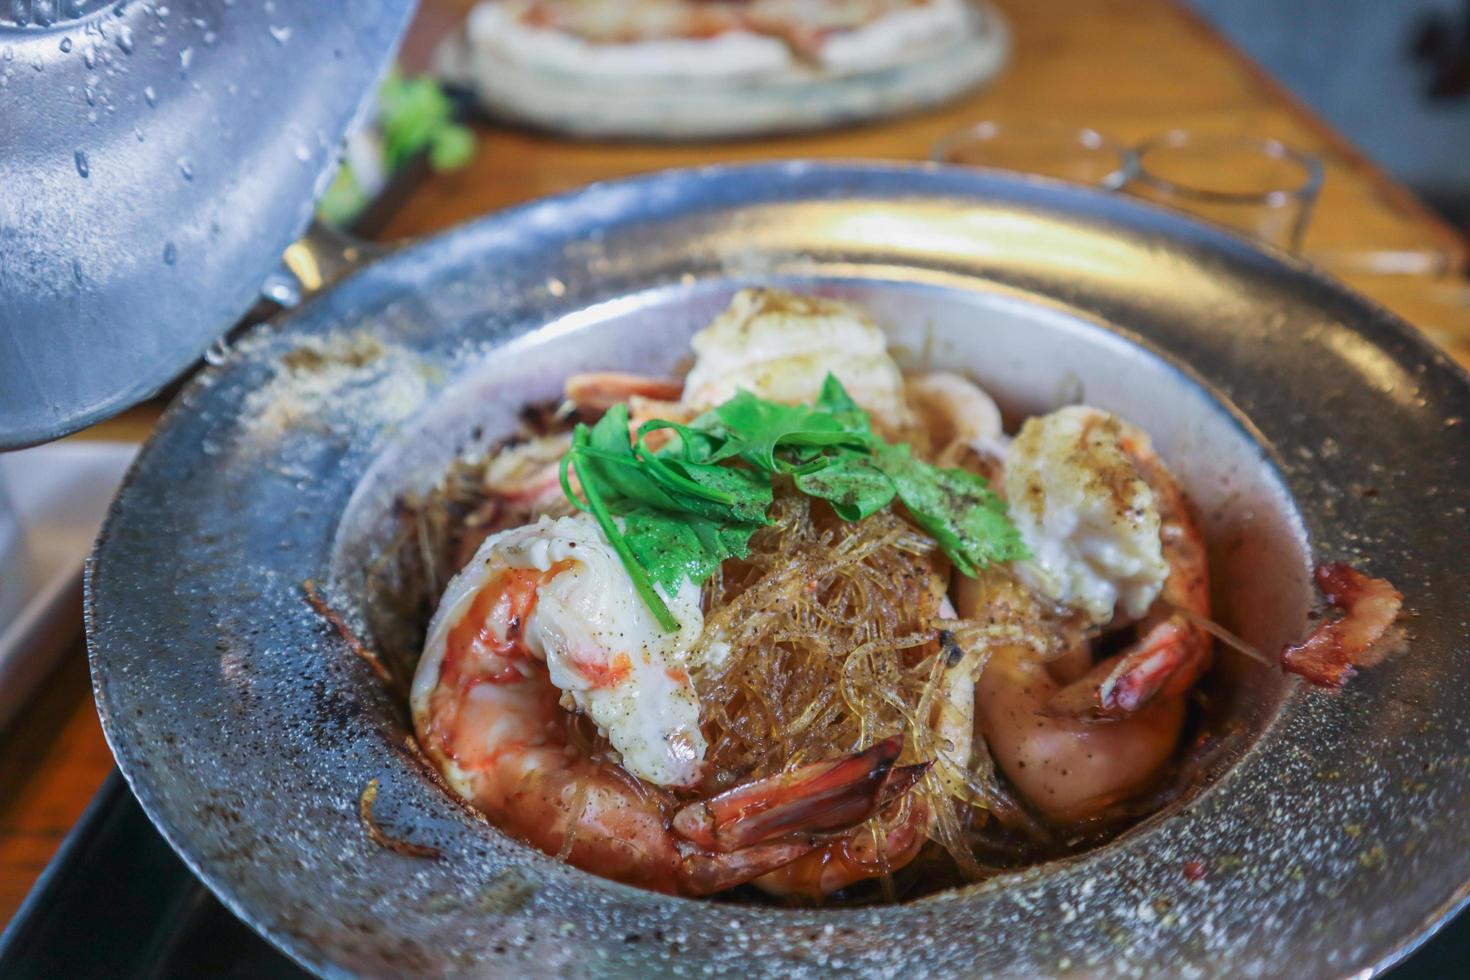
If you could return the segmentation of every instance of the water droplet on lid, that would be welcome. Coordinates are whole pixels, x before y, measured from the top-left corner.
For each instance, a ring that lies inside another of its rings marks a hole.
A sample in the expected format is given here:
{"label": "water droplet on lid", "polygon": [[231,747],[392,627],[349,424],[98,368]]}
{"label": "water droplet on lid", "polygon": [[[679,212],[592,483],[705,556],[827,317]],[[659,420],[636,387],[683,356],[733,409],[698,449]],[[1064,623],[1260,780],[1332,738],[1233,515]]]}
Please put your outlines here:
{"label": "water droplet on lid", "polygon": [[295,150],[295,156],[298,161],[305,163],[310,161],[311,157],[310,150],[305,143],[297,143]]}
{"label": "water droplet on lid", "polygon": [[76,169],[79,175],[85,179],[89,177],[90,171],[89,159],[83,150],[79,149],[75,151],[74,157]]}
{"label": "water droplet on lid", "polygon": [[177,257],[177,249],[174,242],[170,241],[165,244],[162,255],[163,261],[166,265],[171,266],[175,264]]}
{"label": "water droplet on lid", "polygon": [[299,282],[289,275],[281,273],[272,273],[262,285],[262,295],[268,299],[286,308],[292,308],[298,305],[302,299]]}
{"label": "water droplet on lid", "polygon": [[192,47],[185,47],[179,52],[180,72],[187,72],[191,64],[193,56],[193,52]]}
{"label": "water droplet on lid", "polygon": [[191,161],[185,157],[180,157],[177,162],[179,171],[184,180],[191,182],[194,176],[194,172]]}
{"label": "water droplet on lid", "polygon": [[145,100],[150,107],[156,106],[157,96],[155,89],[151,86],[145,86],[143,92]]}
{"label": "water droplet on lid", "polygon": [[96,102],[96,92],[94,88],[89,85],[83,88],[84,99],[89,106],[95,106]]}
{"label": "water droplet on lid", "polygon": [[14,51],[12,46],[7,45],[0,54],[4,61],[8,62],[14,60]]}
{"label": "water droplet on lid", "polygon": [[62,38],[59,44],[59,48],[62,53],[70,53],[73,47],[73,41],[69,36]]}
{"label": "water droplet on lid", "polygon": [[141,143],[144,141],[144,137],[143,133],[139,127],[134,126],[132,131],[135,136],[137,141]]}
{"label": "water droplet on lid", "polygon": [[84,282],[83,270],[79,259],[73,257],[72,264],[72,269],[74,278],[79,285]]}
{"label": "water droplet on lid", "polygon": [[269,25],[269,31],[276,42],[283,45],[289,42],[293,30],[288,26],[283,26]]}
{"label": "water droplet on lid", "polygon": [[95,45],[88,45],[84,52],[83,57],[85,67],[90,70],[95,68],[97,49]]}
{"label": "water droplet on lid", "polygon": [[217,33],[212,30],[206,30],[203,35],[202,40],[205,46],[211,48],[215,47],[218,43],[219,38]]}
{"label": "water droplet on lid", "polygon": [[134,41],[131,29],[128,25],[124,24],[119,27],[115,40],[116,45],[124,54],[131,55],[134,49]]}
{"label": "water droplet on lid", "polygon": [[224,363],[228,359],[230,352],[230,348],[225,338],[219,338],[212,343],[203,355],[205,362],[213,366],[217,366]]}

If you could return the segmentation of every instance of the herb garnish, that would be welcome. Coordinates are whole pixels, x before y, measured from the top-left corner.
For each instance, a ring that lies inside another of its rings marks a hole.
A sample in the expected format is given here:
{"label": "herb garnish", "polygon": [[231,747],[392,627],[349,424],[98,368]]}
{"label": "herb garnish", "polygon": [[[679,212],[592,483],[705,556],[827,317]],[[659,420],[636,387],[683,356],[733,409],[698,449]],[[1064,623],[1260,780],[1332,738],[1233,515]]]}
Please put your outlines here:
{"label": "herb garnish", "polygon": [[[726,558],[747,556],[750,536],[767,522],[774,474],[790,475],[801,493],[828,501],[840,517],[853,522],[867,517],[899,498],[914,521],[935,539],[961,573],[972,577],[987,564],[1027,557],[1027,552],[1000,499],[982,478],[959,468],[941,468],[914,458],[907,445],[890,445],[872,431],[868,417],[830,373],[815,404],[806,407],[770,402],[744,391],[685,426],[665,419],[647,422],[630,438],[627,405],[615,405],[592,428],[579,423],[561,467],[562,489],[575,506],[592,514],[625,565],[640,595],[664,629],[679,628],[656,587],[671,595],[686,580],[701,584]],[[648,447],[649,434],[669,429],[676,435],[656,451]],[[569,475],[574,466],[583,495],[573,494]]]}

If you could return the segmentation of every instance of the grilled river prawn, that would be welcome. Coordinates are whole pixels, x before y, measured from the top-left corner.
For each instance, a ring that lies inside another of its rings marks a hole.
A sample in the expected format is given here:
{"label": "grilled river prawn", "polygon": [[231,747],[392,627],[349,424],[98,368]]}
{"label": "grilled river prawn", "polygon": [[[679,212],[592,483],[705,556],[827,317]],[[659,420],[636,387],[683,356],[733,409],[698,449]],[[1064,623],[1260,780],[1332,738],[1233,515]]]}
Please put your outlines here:
{"label": "grilled river prawn", "polygon": [[[1211,663],[1209,590],[1203,543],[1184,494],[1141,430],[1097,408],[1074,407],[1028,420],[1014,440],[1004,433],[993,401],[959,374],[902,375],[868,316],[844,302],[748,289],[693,342],[698,357],[686,382],[603,372],[569,378],[566,403],[592,424],[538,431],[486,459],[479,503],[458,540],[460,571],[440,599],[412,690],[418,740],[452,787],[507,832],[588,871],[667,892],[702,896],[747,883],[774,894],[816,901],[871,878],[884,882],[923,852],[972,880],[994,870],[976,847],[996,825],[1001,837],[1074,833],[1155,788],[1178,758],[1190,694]],[[1362,664],[1398,605],[1348,599],[1332,638]],[[1371,609],[1377,620],[1358,629],[1355,611]]]}

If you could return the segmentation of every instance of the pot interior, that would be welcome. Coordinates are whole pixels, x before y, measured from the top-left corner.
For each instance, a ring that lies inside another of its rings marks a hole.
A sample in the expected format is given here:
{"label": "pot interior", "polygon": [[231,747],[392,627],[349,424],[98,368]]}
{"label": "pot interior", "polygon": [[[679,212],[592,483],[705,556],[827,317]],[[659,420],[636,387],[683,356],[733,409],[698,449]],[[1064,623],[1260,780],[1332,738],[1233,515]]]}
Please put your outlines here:
{"label": "pot interior", "polygon": [[[1003,291],[859,279],[763,278],[759,283],[848,299],[865,306],[889,335],[890,347],[906,370],[951,370],[977,380],[1001,405],[1011,432],[1024,417],[1082,401],[1111,410],[1146,430],[1198,509],[1209,545],[1215,619],[1257,649],[1271,654],[1300,636],[1313,600],[1303,525],[1271,457],[1246,420],[1190,373],[1114,327],[1089,320],[1073,311]],[[394,612],[391,578],[370,574],[397,531],[396,501],[434,487],[457,457],[485,449],[515,430],[521,406],[558,397],[565,377],[581,370],[617,370],[659,375],[683,372],[689,361],[688,338],[712,319],[747,281],[714,279],[645,291],[587,307],[501,345],[474,363],[425,411],[405,426],[369,468],[344,513],[332,552],[333,590],[371,625],[372,642],[388,655],[415,658],[423,626]],[[1218,646],[1203,728],[1231,732],[1227,748],[1211,759],[1203,791],[1218,781],[1271,727],[1291,686],[1282,674]],[[409,727],[406,705],[376,728],[398,741]],[[1128,833],[1167,832],[1166,811]],[[393,712],[381,698],[367,698],[371,710]]]}

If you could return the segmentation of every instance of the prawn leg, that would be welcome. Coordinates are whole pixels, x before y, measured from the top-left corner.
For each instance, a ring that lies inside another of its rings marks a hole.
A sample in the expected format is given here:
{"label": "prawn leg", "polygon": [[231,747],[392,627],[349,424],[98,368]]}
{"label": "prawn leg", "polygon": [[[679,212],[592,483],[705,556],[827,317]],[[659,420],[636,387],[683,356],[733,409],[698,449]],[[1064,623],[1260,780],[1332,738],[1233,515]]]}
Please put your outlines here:
{"label": "prawn leg", "polygon": [[820,845],[818,840],[808,838],[749,847],[731,854],[711,853],[693,849],[682,857],[679,869],[680,892],[698,896],[713,894],[753,880],[802,858]]}
{"label": "prawn leg", "polygon": [[708,851],[726,854],[794,834],[830,833],[849,829],[874,815],[909,789],[928,771],[929,764],[894,767],[902,747],[902,738],[896,735],[858,753],[840,759],[812,763],[736,787],[707,800],[694,802],[680,809],[673,818],[673,829],[683,838]]}
{"label": "prawn leg", "polygon": [[795,896],[817,901],[857,882],[891,873],[912,861],[927,839],[932,813],[921,799],[913,798],[896,822],[891,819],[902,804],[892,804],[877,819],[840,838],[823,842],[795,860],[754,880],[753,884],[772,895]]}
{"label": "prawn leg", "polygon": [[1197,636],[1197,628],[1171,617],[1149,629],[1140,641],[1121,656],[1102,662],[1080,679],[1059,690],[1045,705],[1045,714],[1099,720],[1114,720],[1131,716],[1156,696],[1181,694],[1194,684],[1208,667],[1210,659],[1207,642]]}

